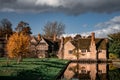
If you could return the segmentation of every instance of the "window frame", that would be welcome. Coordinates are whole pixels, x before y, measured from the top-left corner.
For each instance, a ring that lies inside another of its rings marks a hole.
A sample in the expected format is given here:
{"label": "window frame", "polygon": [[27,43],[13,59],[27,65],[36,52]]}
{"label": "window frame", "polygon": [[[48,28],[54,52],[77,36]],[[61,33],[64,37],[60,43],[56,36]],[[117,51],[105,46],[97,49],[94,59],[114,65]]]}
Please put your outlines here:
{"label": "window frame", "polygon": [[81,49],[81,53],[86,53],[88,51],[85,49]]}
{"label": "window frame", "polygon": [[68,53],[71,54],[73,53],[73,50],[69,50]]}

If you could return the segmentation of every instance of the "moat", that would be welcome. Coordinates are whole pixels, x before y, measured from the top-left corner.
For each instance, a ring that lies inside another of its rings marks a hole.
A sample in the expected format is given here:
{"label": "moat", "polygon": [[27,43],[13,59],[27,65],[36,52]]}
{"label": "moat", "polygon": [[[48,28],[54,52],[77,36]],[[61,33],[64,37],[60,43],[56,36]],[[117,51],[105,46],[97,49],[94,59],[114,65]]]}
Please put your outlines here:
{"label": "moat", "polygon": [[77,62],[73,62],[69,64],[64,72],[60,78],[60,80],[120,80],[120,68],[118,68],[114,65],[111,63],[83,63]]}

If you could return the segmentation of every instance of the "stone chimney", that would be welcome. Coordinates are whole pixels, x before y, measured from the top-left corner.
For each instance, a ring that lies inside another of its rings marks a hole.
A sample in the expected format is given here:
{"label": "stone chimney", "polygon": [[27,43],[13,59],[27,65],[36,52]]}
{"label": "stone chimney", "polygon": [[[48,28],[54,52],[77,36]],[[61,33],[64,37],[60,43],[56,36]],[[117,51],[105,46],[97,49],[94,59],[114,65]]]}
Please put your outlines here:
{"label": "stone chimney", "polygon": [[93,31],[91,34],[91,43],[92,45],[95,44],[95,33]]}
{"label": "stone chimney", "polygon": [[41,39],[41,35],[39,33],[37,38],[40,42]]}
{"label": "stone chimney", "polygon": [[107,38],[105,39],[106,43],[108,43],[108,39]]}
{"label": "stone chimney", "polygon": [[53,41],[56,41],[57,39],[57,35],[55,33],[53,36]]}
{"label": "stone chimney", "polygon": [[91,34],[91,46],[90,46],[91,58],[97,60],[98,59],[98,55],[96,50],[95,37],[95,33],[93,31]]}
{"label": "stone chimney", "polygon": [[64,37],[62,37],[61,40],[59,49],[58,54],[57,53],[58,58],[63,59],[64,57]]}

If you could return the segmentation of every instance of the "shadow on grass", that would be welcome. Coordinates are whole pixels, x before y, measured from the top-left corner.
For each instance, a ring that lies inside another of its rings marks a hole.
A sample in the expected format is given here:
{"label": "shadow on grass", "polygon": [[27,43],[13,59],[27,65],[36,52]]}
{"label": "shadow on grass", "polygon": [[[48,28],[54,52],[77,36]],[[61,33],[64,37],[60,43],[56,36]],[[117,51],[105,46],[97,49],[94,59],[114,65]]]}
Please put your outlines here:
{"label": "shadow on grass", "polygon": [[61,70],[63,66],[59,66],[61,65],[57,63],[56,65],[52,63],[45,63],[40,66],[31,70],[22,70],[18,71],[15,75],[7,76],[0,76],[0,80],[54,80],[55,79],[57,74],[60,70],[60,68]]}
{"label": "shadow on grass", "polygon": [[[21,70],[16,71],[16,73],[14,73],[9,76],[0,76],[0,80],[55,80],[57,73],[59,73],[59,72],[66,64],[64,61],[58,60],[42,59],[44,60],[32,60],[34,61],[30,60],[31,61],[27,60],[26,60],[22,62],[19,64],[15,64],[15,63],[11,66],[9,67],[16,67],[20,68],[20,69]],[[30,68],[32,69],[28,69],[30,70],[24,68],[24,67],[26,67],[26,65],[30,67],[34,66],[35,65],[37,66],[32,68],[34,69]],[[12,69],[15,70],[15,68]],[[5,67],[4,65],[3,67]],[[21,68],[23,68],[22,70]]]}
{"label": "shadow on grass", "polygon": [[[46,66],[50,67],[62,68],[65,64],[66,66],[66,63],[60,60],[56,61],[56,60],[42,59],[44,60],[41,60],[37,61],[39,60],[35,61],[25,61],[22,63],[20,64],[27,64],[30,65],[28,64],[39,65],[48,65]],[[62,66],[62,67],[61,67],[61,66]]]}
{"label": "shadow on grass", "polygon": [[13,75],[9,76],[0,76],[0,80],[49,80],[51,79],[47,79],[47,78],[43,72],[40,71],[42,70],[35,69],[33,70],[23,70],[19,72],[15,75],[11,76]]}

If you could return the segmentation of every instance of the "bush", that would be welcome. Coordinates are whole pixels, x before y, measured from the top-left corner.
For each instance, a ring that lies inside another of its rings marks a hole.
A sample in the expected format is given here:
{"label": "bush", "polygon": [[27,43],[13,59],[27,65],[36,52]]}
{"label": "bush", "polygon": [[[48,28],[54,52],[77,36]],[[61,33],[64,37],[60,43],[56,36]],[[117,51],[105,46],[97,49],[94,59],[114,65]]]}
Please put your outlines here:
{"label": "bush", "polygon": [[113,53],[109,53],[109,59],[117,59],[118,57],[118,55]]}

